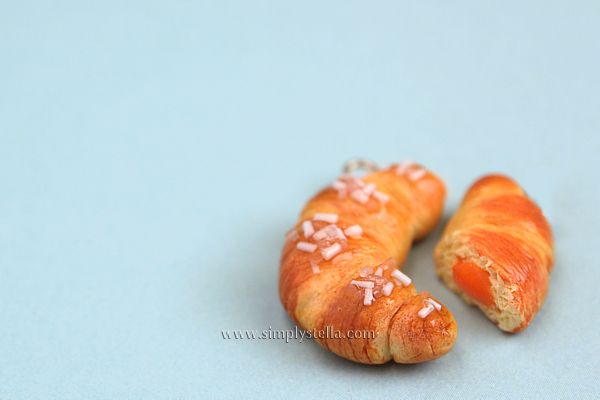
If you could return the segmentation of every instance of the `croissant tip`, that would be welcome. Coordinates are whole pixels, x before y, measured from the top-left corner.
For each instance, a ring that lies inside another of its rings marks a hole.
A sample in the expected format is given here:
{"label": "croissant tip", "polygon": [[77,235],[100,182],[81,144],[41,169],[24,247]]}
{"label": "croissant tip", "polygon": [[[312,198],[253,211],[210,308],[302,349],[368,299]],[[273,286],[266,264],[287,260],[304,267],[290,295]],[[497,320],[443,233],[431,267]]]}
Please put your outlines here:
{"label": "croissant tip", "polygon": [[390,348],[394,361],[398,363],[418,363],[432,360],[442,357],[452,349],[456,341],[457,335],[457,327],[455,319],[443,305],[440,310],[436,309],[423,318],[419,316],[419,312],[423,309],[423,305],[429,296],[425,292],[416,296],[404,305],[393,318],[390,334]]}

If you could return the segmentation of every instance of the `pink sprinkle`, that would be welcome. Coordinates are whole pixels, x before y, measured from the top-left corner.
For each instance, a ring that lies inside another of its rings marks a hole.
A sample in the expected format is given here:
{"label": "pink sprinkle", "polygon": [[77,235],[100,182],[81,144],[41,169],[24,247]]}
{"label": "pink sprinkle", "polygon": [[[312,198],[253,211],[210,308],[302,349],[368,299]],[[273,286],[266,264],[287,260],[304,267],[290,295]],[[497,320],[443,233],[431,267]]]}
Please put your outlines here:
{"label": "pink sprinkle", "polygon": [[376,190],[375,190],[373,194],[373,196],[383,204],[385,204],[388,202],[389,202],[390,197],[386,194],[380,191]]}
{"label": "pink sprinkle", "polygon": [[309,220],[305,220],[302,225],[304,236],[306,238],[308,238],[314,234],[314,228],[311,221]]}
{"label": "pink sprinkle", "polygon": [[412,181],[416,181],[422,178],[426,175],[426,171],[423,169],[412,170],[408,175],[410,180]]}
{"label": "pink sprinkle", "polygon": [[344,232],[347,236],[356,237],[360,237],[363,233],[363,231],[360,225],[354,225],[345,229]]}
{"label": "pink sprinkle", "polygon": [[312,244],[307,242],[301,242],[298,242],[296,247],[300,250],[305,252],[312,253],[316,250],[318,246],[316,244]]}
{"label": "pink sprinkle", "polygon": [[329,225],[323,229],[325,232],[328,238],[335,239],[338,235],[337,226],[333,224],[332,224],[330,225]]}
{"label": "pink sprinkle", "polygon": [[377,187],[375,183],[371,182],[371,183],[366,184],[362,190],[367,196],[371,196],[375,191]]}
{"label": "pink sprinkle", "polygon": [[369,201],[369,197],[362,190],[358,189],[353,191],[350,195],[351,198],[355,201],[361,204],[365,204]]}
{"label": "pink sprinkle", "polygon": [[354,178],[354,182],[361,188],[362,188],[366,186],[365,182],[358,178]]}
{"label": "pink sprinkle", "polygon": [[341,180],[337,180],[333,182],[332,187],[339,192],[345,190],[347,186],[345,183],[340,181]]}
{"label": "pink sprinkle", "polygon": [[296,229],[292,229],[285,234],[286,239],[293,241],[299,238],[299,237],[298,233]]}
{"label": "pink sprinkle", "polygon": [[350,250],[350,248],[347,240],[342,240],[338,242],[340,245],[342,249],[342,253],[343,252]]}
{"label": "pink sprinkle", "polygon": [[313,220],[316,221],[324,221],[333,224],[338,222],[339,218],[340,217],[336,214],[326,213],[315,213],[314,217],[313,215]]}
{"label": "pink sprinkle", "polygon": [[342,249],[339,243],[335,243],[329,247],[322,250],[321,253],[322,257],[327,261],[329,260],[341,252]]}
{"label": "pink sprinkle", "polygon": [[389,296],[391,293],[393,289],[394,285],[392,282],[388,282],[384,287],[383,289],[383,293],[385,296]]}
{"label": "pink sprinkle", "polygon": [[366,277],[371,274],[373,273],[373,269],[369,266],[365,266],[367,267],[364,267],[359,271],[359,275],[362,277]]}
{"label": "pink sprinkle", "polygon": [[411,279],[400,271],[396,270],[391,273],[392,277],[396,279],[398,283],[403,285],[404,286],[409,286],[411,283]]}
{"label": "pink sprinkle", "polygon": [[424,307],[419,311],[418,316],[421,318],[425,318],[434,310],[434,306],[433,306],[430,304],[428,304],[428,305]]}
{"label": "pink sprinkle", "polygon": [[318,264],[317,264],[312,261],[311,262],[311,267],[314,274],[317,274],[321,272],[319,267]]}
{"label": "pink sprinkle", "polygon": [[396,267],[396,262],[394,258],[392,257],[391,257],[387,259],[381,264],[384,270],[386,270],[389,268],[395,269]]}
{"label": "pink sprinkle", "polygon": [[337,238],[339,238],[341,240],[347,240],[347,239],[342,230],[338,227],[334,225],[337,233]]}
{"label": "pink sprinkle", "polygon": [[415,165],[414,161],[410,160],[407,160],[403,162],[397,167],[396,172],[397,174],[401,175],[405,173],[414,165]]}
{"label": "pink sprinkle", "polygon": [[380,267],[376,270],[375,275],[382,276],[383,274],[383,269]]}
{"label": "pink sprinkle", "polygon": [[367,288],[365,289],[364,304],[366,306],[370,306],[372,303],[374,299],[373,296],[373,289],[371,288]]}
{"label": "pink sprinkle", "polygon": [[326,238],[328,237],[326,229],[328,227],[325,227],[315,233],[314,232],[313,239],[317,240],[321,240]]}

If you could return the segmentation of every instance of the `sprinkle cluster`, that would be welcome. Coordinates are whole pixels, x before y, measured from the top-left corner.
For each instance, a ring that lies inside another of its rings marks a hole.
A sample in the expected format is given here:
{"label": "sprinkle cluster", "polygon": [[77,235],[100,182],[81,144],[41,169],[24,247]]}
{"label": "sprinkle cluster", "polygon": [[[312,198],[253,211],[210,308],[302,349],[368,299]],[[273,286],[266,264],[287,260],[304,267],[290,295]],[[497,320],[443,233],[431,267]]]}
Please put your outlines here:
{"label": "sprinkle cluster", "polygon": [[[361,225],[353,225],[344,229],[340,228],[337,224],[339,220],[338,214],[319,213],[315,213],[312,219],[303,221],[301,225],[304,238],[295,245],[297,249],[311,254],[310,262],[313,273],[320,273],[319,265],[323,260],[328,261],[333,259],[334,264],[345,259],[350,259],[350,253],[342,254],[349,250],[348,237],[352,237],[357,238],[362,236],[363,232]],[[300,239],[300,235],[297,229],[293,229],[285,235],[289,240],[295,241]]]}
{"label": "sprinkle cluster", "polygon": [[386,204],[389,200],[389,196],[381,191],[377,190],[377,186],[374,182],[366,183],[350,174],[341,175],[336,181],[333,182],[332,186],[337,192],[339,197],[342,198],[348,197],[358,203],[364,205],[368,203],[373,196],[380,204]]}
{"label": "sprinkle cluster", "polygon": [[[389,258],[377,266],[375,273],[372,267],[366,266],[359,271],[359,275],[363,280],[352,280],[347,288],[357,299],[362,297],[364,306],[370,306],[374,301],[382,296],[389,296],[394,288],[394,283],[399,286],[408,286],[411,282],[410,278],[396,269],[396,264],[394,258]],[[394,270],[389,274],[394,281],[393,283],[384,274],[389,268]]]}
{"label": "sprinkle cluster", "polygon": [[[301,230],[304,240],[300,240],[300,231],[294,228],[285,234],[286,238],[291,241],[297,241],[296,248],[301,251],[310,253],[310,264],[314,274],[320,273],[319,263],[333,259],[333,263],[350,259],[348,237],[358,238],[362,236],[363,232],[361,225],[354,225],[343,229],[338,226],[339,214],[321,213],[315,213],[312,219],[303,221],[301,225]],[[390,296],[395,284],[401,287],[408,287],[412,281],[408,276],[397,269],[394,258],[390,258],[377,266],[375,271],[369,266],[362,268],[359,272],[360,279],[352,280],[346,289],[358,299],[362,299],[365,306],[369,306],[382,296]],[[366,183],[350,174],[343,174],[332,185],[340,198],[348,197],[355,202],[368,207],[373,198],[382,206],[391,200],[388,195],[378,190],[374,182]],[[407,175],[408,179],[415,182],[421,179],[427,174],[426,170],[416,164],[411,160],[407,160],[397,166],[395,172],[399,175]],[[419,318],[426,318],[434,309],[440,311],[442,306],[433,299],[429,298],[423,301],[423,307],[418,313]],[[389,275],[393,282],[383,274],[389,269],[393,270]]]}

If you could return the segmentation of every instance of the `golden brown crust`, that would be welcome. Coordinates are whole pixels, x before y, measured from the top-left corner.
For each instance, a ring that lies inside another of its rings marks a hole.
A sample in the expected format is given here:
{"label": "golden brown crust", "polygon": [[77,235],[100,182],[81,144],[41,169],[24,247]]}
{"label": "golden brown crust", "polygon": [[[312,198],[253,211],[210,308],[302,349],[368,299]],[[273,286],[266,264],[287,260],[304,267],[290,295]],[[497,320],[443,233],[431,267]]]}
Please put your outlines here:
{"label": "golden brown crust", "polygon": [[[456,338],[456,325],[452,316],[445,308],[433,312],[424,319],[416,316],[429,296],[418,295],[413,283],[406,287],[396,284],[389,296],[378,297],[370,306],[365,306],[362,299],[356,297],[348,287],[352,280],[359,279],[359,271],[366,266],[377,266],[392,256],[399,266],[404,262],[413,240],[424,237],[435,225],[441,215],[446,190],[441,180],[428,171],[414,180],[408,176],[398,174],[394,165],[387,170],[375,172],[362,179],[366,183],[375,183],[378,190],[390,196],[387,203],[370,202],[364,205],[340,195],[331,187],[324,189],[308,202],[295,229],[299,230],[303,221],[311,220],[316,212],[339,214],[339,226],[343,228],[358,224],[364,232],[360,238],[348,238],[350,259],[323,261],[319,264],[320,273],[314,273],[310,263],[310,254],[296,248],[299,239],[286,241],[282,254],[279,279],[280,298],[285,309],[297,325],[310,332],[331,330],[341,332],[376,331],[376,338],[315,338],[319,344],[342,357],[362,363],[377,364],[394,360],[400,363],[414,363],[438,358],[450,350]],[[394,269],[390,268],[382,273],[385,278],[393,282],[391,275]]]}
{"label": "golden brown crust", "polygon": [[436,359],[450,351],[455,343],[457,328],[453,317],[446,308],[442,308],[438,318],[419,318],[418,313],[422,307],[424,298],[429,297],[427,291],[408,300],[394,316],[390,330],[393,336],[390,341],[392,345],[392,353],[396,362],[409,363],[416,363]]}
{"label": "golden brown crust", "polygon": [[[459,209],[449,222],[434,252],[438,275],[450,288],[461,295],[468,303],[478,306],[500,329],[511,332],[517,332],[526,328],[543,303],[548,290],[550,273],[554,262],[554,248],[551,228],[539,208],[512,179],[501,175],[489,175],[480,179],[469,189]],[[460,261],[471,262],[489,273],[493,303],[488,307],[467,294],[457,283],[453,276],[453,266]]]}

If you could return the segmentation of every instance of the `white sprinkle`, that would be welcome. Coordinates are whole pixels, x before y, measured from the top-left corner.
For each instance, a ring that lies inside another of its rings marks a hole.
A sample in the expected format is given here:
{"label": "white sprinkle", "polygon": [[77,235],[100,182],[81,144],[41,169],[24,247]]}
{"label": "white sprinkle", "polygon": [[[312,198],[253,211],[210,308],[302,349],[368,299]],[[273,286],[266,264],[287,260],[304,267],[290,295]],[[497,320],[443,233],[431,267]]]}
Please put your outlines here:
{"label": "white sprinkle", "polygon": [[322,250],[321,254],[326,261],[330,260],[332,258],[341,252],[342,249],[340,244],[339,243],[335,243],[329,247]]}
{"label": "white sprinkle", "polygon": [[366,184],[362,190],[367,196],[371,196],[375,191],[377,187],[377,185],[373,182]]}
{"label": "white sprinkle", "polygon": [[343,182],[339,180],[337,180],[333,182],[332,187],[339,192],[339,191],[343,191],[346,189],[347,185]]}
{"label": "white sprinkle", "polygon": [[338,222],[339,218],[340,217],[336,214],[324,213],[315,213],[314,217],[313,215],[313,220],[316,221],[324,221],[333,224]]}
{"label": "white sprinkle", "polygon": [[421,318],[426,318],[434,309],[434,307],[430,304],[428,304],[428,305],[424,307],[419,311],[418,316]]}
{"label": "white sprinkle", "polygon": [[388,296],[390,295],[393,289],[394,285],[392,282],[388,282],[383,288],[383,295]]}
{"label": "white sprinkle", "polygon": [[299,237],[298,233],[296,229],[292,229],[285,234],[286,239],[293,241],[299,238]]}
{"label": "white sprinkle", "polygon": [[381,276],[383,275],[383,271],[382,267],[380,267],[376,270],[375,275]]}
{"label": "white sprinkle", "polygon": [[305,242],[302,241],[297,243],[297,249],[310,253],[312,253],[316,250],[318,246],[316,244],[312,244],[307,242]]}
{"label": "white sprinkle", "polygon": [[396,172],[397,174],[401,175],[405,173],[414,165],[415,165],[414,161],[410,160],[407,160],[403,162],[397,167]]}
{"label": "white sprinkle", "polygon": [[390,198],[389,195],[377,190],[375,190],[373,194],[374,197],[382,203],[385,204],[389,201]]}
{"label": "white sprinkle", "polygon": [[392,277],[396,279],[398,284],[402,284],[404,286],[409,286],[412,282],[410,278],[399,270],[394,270],[391,274]]}
{"label": "white sprinkle", "polygon": [[430,304],[438,311],[440,311],[442,307],[439,303],[434,300],[430,298],[426,301]]}
{"label": "white sprinkle", "polygon": [[358,189],[353,191],[350,195],[351,198],[355,201],[361,204],[366,204],[369,200],[369,196],[361,190],[359,189]]}
{"label": "white sprinkle", "polygon": [[362,303],[366,306],[370,306],[372,303],[374,299],[373,296],[373,289],[369,288],[366,288],[365,290],[364,303]]}
{"label": "white sprinkle", "polygon": [[356,237],[360,237],[363,233],[363,231],[360,225],[354,225],[345,229],[344,232],[347,236]]}
{"label": "white sprinkle", "polygon": [[410,180],[412,181],[416,181],[422,178],[426,175],[426,171],[423,169],[412,170],[408,175]]}
{"label": "white sprinkle", "polygon": [[304,236],[306,238],[308,238],[314,234],[314,228],[311,221],[309,220],[305,220],[302,225]]}
{"label": "white sprinkle", "polygon": [[312,261],[311,262],[311,267],[314,274],[317,274],[321,272],[319,267],[318,264],[317,264]]}
{"label": "white sprinkle", "polygon": [[374,288],[374,282],[368,281],[360,281],[352,280],[351,283],[359,287],[366,288]]}

